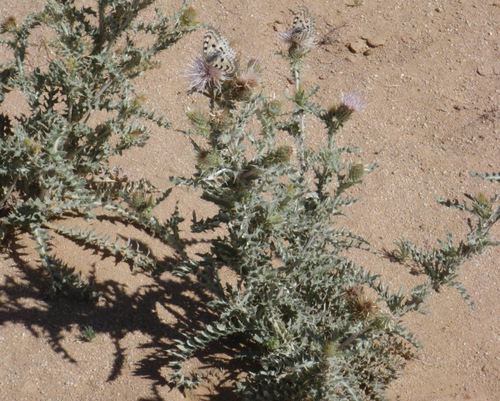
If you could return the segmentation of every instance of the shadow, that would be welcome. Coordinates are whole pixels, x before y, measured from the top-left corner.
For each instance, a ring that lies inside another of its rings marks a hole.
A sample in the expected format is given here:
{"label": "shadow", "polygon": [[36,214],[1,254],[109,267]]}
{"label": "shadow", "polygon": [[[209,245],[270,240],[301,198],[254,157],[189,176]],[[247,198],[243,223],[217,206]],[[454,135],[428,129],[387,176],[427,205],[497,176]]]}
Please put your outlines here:
{"label": "shadow", "polygon": [[[138,331],[149,339],[139,344],[139,348],[146,351],[144,357],[135,365],[134,374],[151,382],[151,389],[155,397],[143,400],[162,400],[160,389],[170,385],[164,370],[173,360],[168,352],[175,340],[183,339],[186,334],[193,333],[217,317],[206,305],[213,299],[195,280],[188,276],[182,279],[166,273],[150,278],[147,283],[131,291],[127,284],[114,280],[100,281],[94,265],[88,277],[92,280],[95,290],[101,295],[95,303],[86,303],[67,298],[45,299],[44,294],[50,286],[49,275],[29,261],[30,249],[21,245],[18,238],[13,238],[2,251],[3,260],[14,262],[15,266],[11,274],[4,276],[4,283],[0,292],[5,302],[0,303],[0,325],[10,322],[23,325],[36,338],[44,337],[53,350],[69,363],[76,364],[77,360],[64,346],[64,340],[75,326],[81,328],[92,325],[96,333],[106,333],[112,340],[114,347],[113,359],[106,382],[113,382],[123,374],[127,351],[124,339],[127,334]],[[244,345],[238,338],[224,339],[224,344],[215,344],[196,357],[206,373],[219,372],[215,380],[211,380],[211,394],[200,396],[199,400],[214,401],[238,400],[231,388],[235,378],[245,369],[241,361],[232,358]],[[168,321],[160,317],[159,308],[169,315]],[[158,262],[162,265],[179,261],[166,259]],[[141,243],[141,247],[147,248],[147,244]]]}
{"label": "shadow", "polygon": [[397,249],[395,250],[389,250],[383,247],[382,252],[382,257],[388,260],[392,263],[401,265],[408,269],[408,270],[411,275],[417,276],[425,274],[425,271],[410,257],[403,257],[399,254]]}

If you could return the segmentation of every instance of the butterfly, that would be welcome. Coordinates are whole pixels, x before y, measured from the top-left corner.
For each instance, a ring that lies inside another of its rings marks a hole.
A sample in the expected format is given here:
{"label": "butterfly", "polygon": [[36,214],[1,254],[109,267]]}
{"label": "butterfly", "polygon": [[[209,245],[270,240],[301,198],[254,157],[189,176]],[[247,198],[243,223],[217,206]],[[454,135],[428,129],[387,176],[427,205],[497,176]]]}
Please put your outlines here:
{"label": "butterfly", "polygon": [[214,29],[208,29],[205,35],[203,45],[203,51],[206,62],[220,70],[226,75],[231,75],[237,70],[236,54],[235,50],[230,47],[229,42],[224,36]]}
{"label": "butterfly", "polygon": [[304,40],[308,39],[314,34],[315,30],[315,26],[314,21],[309,15],[308,9],[304,6],[299,8],[299,11],[295,14],[294,19],[292,25],[291,38],[294,42],[299,43]]}

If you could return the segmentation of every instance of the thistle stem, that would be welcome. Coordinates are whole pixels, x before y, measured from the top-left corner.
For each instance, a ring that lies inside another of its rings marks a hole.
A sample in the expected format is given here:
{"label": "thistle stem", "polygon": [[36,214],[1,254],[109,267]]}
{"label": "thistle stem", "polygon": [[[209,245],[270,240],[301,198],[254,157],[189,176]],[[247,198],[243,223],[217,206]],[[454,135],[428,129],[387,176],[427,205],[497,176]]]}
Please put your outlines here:
{"label": "thistle stem", "polygon": [[[500,205],[495,211],[489,218],[484,225],[481,230],[483,235],[486,235],[490,229],[500,218]],[[464,254],[465,259],[471,255],[471,254],[477,252],[473,246],[472,246],[468,248],[468,249]],[[472,245],[473,241],[468,241],[468,245]],[[477,232],[476,230],[476,234],[477,236]]]}
{"label": "thistle stem", "polygon": [[500,219],[500,205],[496,210],[490,217],[485,224],[483,228],[483,233],[485,233],[486,234],[493,225],[494,224]]}
{"label": "thistle stem", "polygon": [[[306,169],[304,151],[304,143],[305,121],[305,114],[302,110],[299,114],[299,131],[297,139],[298,145],[298,155],[300,164],[301,172],[305,172]],[[296,90],[298,92],[300,89],[300,72],[298,66],[294,66],[294,74]]]}
{"label": "thistle stem", "polygon": [[20,176],[18,175],[13,182],[11,186],[7,191],[5,195],[1,200],[0,198],[0,209],[2,209],[10,196],[16,185],[18,180],[19,180]]}
{"label": "thistle stem", "polygon": [[338,348],[340,350],[346,349],[348,345],[349,345],[362,335],[363,335],[370,330],[370,327],[369,327],[362,330],[355,333],[354,333],[341,344],[340,345]]}

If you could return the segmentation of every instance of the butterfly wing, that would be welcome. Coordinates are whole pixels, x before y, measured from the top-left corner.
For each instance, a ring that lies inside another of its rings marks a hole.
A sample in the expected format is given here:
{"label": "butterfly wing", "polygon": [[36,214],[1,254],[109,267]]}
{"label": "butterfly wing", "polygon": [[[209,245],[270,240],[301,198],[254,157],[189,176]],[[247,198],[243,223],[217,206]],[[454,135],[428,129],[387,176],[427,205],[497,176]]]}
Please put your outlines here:
{"label": "butterfly wing", "polygon": [[309,15],[308,9],[305,7],[300,7],[297,13],[295,14],[292,26],[292,38],[297,41],[300,41],[310,37],[314,34],[315,29],[314,25],[314,21]]}
{"label": "butterfly wing", "polygon": [[203,50],[206,62],[211,65],[219,69],[228,75],[234,73],[236,69],[236,52],[231,48],[227,39],[214,29],[208,29],[204,38]]}

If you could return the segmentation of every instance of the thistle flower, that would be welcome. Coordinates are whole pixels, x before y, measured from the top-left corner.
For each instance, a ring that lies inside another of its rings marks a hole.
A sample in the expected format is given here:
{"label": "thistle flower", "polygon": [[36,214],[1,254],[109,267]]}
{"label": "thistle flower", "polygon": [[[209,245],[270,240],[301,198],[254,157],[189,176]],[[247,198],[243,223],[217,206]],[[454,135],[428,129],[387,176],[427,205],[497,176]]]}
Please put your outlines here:
{"label": "thistle flower", "polygon": [[294,49],[298,49],[300,48],[304,49],[308,49],[314,46],[315,42],[315,36],[309,32],[307,32],[304,34],[299,34],[296,28],[291,27],[287,31],[280,33],[279,38],[289,46]]}
{"label": "thistle flower", "polygon": [[206,31],[203,44],[203,54],[194,59],[187,75],[191,82],[192,86],[190,92],[202,92],[207,89],[217,89],[220,91],[225,80],[233,80],[238,68],[238,63],[236,57],[236,52],[230,45],[226,37],[220,34],[217,30],[211,28]]}
{"label": "thistle flower", "polygon": [[348,110],[352,113],[356,111],[360,111],[364,108],[365,104],[364,100],[361,97],[361,96],[354,92],[350,92],[345,95],[342,92],[341,102],[341,106],[339,106]]}
{"label": "thistle flower", "polygon": [[246,70],[245,70],[236,77],[236,83],[247,88],[253,88],[257,86],[259,82],[259,77],[260,67],[258,59],[253,58],[248,61]]}
{"label": "thistle flower", "polygon": [[209,88],[216,88],[220,89],[222,84],[227,78],[223,71],[207,62],[206,57],[200,56],[195,58],[189,69],[187,76],[189,79],[191,84],[191,88],[190,92],[202,92]]}
{"label": "thistle flower", "polygon": [[246,69],[238,74],[235,78],[234,82],[235,82],[234,94],[235,98],[241,100],[249,98],[252,92],[252,89],[259,85],[259,74],[260,67],[257,59],[251,59],[248,63]]}
{"label": "thistle flower", "polygon": [[330,108],[326,114],[324,118],[329,124],[332,123],[335,125],[341,125],[345,123],[351,116],[355,111],[360,111],[364,108],[365,102],[356,92],[350,92],[344,95],[342,92],[341,103]]}

